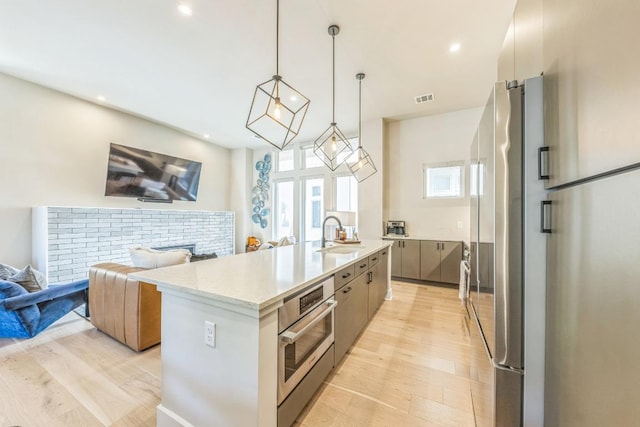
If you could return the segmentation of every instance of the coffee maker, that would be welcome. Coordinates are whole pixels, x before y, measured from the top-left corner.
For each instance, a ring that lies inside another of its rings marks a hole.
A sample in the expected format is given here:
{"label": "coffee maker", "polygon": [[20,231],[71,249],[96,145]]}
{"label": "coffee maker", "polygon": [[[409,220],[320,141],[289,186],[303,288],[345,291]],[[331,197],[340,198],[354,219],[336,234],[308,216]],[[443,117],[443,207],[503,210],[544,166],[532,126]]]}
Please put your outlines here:
{"label": "coffee maker", "polygon": [[395,220],[391,221],[391,220],[386,222],[385,229],[386,231],[386,235],[399,236],[406,236],[406,228],[405,221],[397,221]]}

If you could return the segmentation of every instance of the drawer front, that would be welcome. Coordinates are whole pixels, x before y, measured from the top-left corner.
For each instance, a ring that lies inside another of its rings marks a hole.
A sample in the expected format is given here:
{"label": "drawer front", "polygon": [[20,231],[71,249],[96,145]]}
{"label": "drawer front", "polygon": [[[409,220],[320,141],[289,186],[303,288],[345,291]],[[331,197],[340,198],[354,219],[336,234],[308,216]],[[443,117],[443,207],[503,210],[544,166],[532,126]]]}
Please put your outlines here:
{"label": "drawer front", "polygon": [[374,254],[369,256],[368,258],[369,268],[373,267],[374,266],[379,262],[380,256],[380,252],[378,252]]}
{"label": "drawer front", "polygon": [[355,263],[355,272],[356,276],[358,276],[363,273],[367,271],[369,267],[369,258],[365,258],[361,260],[360,260]]}
{"label": "drawer front", "polygon": [[334,277],[334,285],[336,291],[356,277],[355,270],[355,264],[352,264],[344,268],[336,273]]}

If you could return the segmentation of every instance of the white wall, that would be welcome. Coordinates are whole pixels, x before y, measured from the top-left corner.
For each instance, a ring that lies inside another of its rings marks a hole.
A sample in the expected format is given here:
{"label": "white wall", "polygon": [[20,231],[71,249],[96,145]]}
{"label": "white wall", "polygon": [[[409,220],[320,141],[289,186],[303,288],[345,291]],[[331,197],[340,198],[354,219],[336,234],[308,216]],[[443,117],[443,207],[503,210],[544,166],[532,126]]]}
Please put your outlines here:
{"label": "white wall", "polygon": [[[202,210],[229,210],[230,153],[228,149],[187,136],[174,130],[149,121],[94,104],[0,73],[0,177],[2,184],[2,201],[0,205],[0,262],[21,266],[31,262],[31,207],[41,205],[96,207],[159,208]],[[143,204],[134,199],[104,196],[109,146],[110,141],[203,162],[197,202],[176,202],[170,205]]]}
{"label": "white wall", "polygon": [[[384,220],[405,220],[407,224],[407,231],[412,236],[438,240],[469,240],[470,230],[470,201],[467,188],[464,189],[466,197],[457,199],[428,200],[423,198],[423,164],[463,160],[466,165],[465,176],[468,180],[468,168],[471,143],[483,109],[479,107],[455,112],[387,123],[385,151],[387,155],[385,178]],[[460,221],[462,228],[457,227]]]}
{"label": "white wall", "polygon": [[383,211],[383,192],[385,177],[384,138],[385,134],[384,130],[385,125],[382,119],[365,122],[362,125],[362,143],[363,147],[370,155],[374,164],[377,168],[377,172],[362,182],[358,184],[358,209],[359,237],[365,239],[374,239],[378,238],[382,235]]}
{"label": "white wall", "polygon": [[251,190],[255,182],[253,171],[253,150],[246,148],[239,148],[231,151],[230,186],[230,210],[235,211],[235,253],[245,253],[246,238],[253,232],[251,225],[252,207],[251,202],[252,194]]}

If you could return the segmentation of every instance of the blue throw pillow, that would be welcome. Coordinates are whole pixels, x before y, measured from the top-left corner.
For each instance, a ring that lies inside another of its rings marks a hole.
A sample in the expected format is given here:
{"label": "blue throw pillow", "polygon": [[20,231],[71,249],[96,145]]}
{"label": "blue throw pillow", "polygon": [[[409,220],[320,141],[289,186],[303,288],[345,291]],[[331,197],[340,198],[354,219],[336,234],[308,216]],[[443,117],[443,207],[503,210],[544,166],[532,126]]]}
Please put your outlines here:
{"label": "blue throw pillow", "polygon": [[9,281],[4,280],[0,280],[0,299],[5,299],[20,295],[26,294],[28,293],[25,288],[16,283]]}

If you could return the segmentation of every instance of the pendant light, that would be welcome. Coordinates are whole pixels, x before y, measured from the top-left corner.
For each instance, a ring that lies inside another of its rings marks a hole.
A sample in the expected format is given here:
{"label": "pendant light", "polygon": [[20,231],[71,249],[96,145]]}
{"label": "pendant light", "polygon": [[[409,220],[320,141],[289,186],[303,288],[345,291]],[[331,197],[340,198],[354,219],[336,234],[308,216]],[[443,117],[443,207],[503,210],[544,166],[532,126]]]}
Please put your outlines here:
{"label": "pendant light", "polygon": [[269,80],[257,86],[254,95],[246,125],[249,130],[259,137],[281,150],[286,146],[298,135],[309,106],[310,100],[284,81],[279,74],[279,0],[277,0],[276,27],[276,74]]}
{"label": "pendant light", "polygon": [[314,141],[314,154],[323,161],[330,170],[335,171],[340,165],[354,151],[347,139],[338,127],[335,118],[335,36],[339,34],[340,28],[336,25],[332,25],[327,29],[332,38],[332,50],[333,48],[332,67],[333,71],[332,78],[333,83],[332,102],[332,121],[326,131]]}
{"label": "pendant light", "polygon": [[365,77],[365,73],[359,73],[355,76],[359,81],[359,99],[358,144],[357,148],[347,160],[347,166],[353,175],[359,183],[366,179],[377,172],[377,170],[369,154],[364,149],[362,146],[361,121],[362,122],[361,116],[362,102],[361,100],[362,96],[361,91],[362,81]]}

